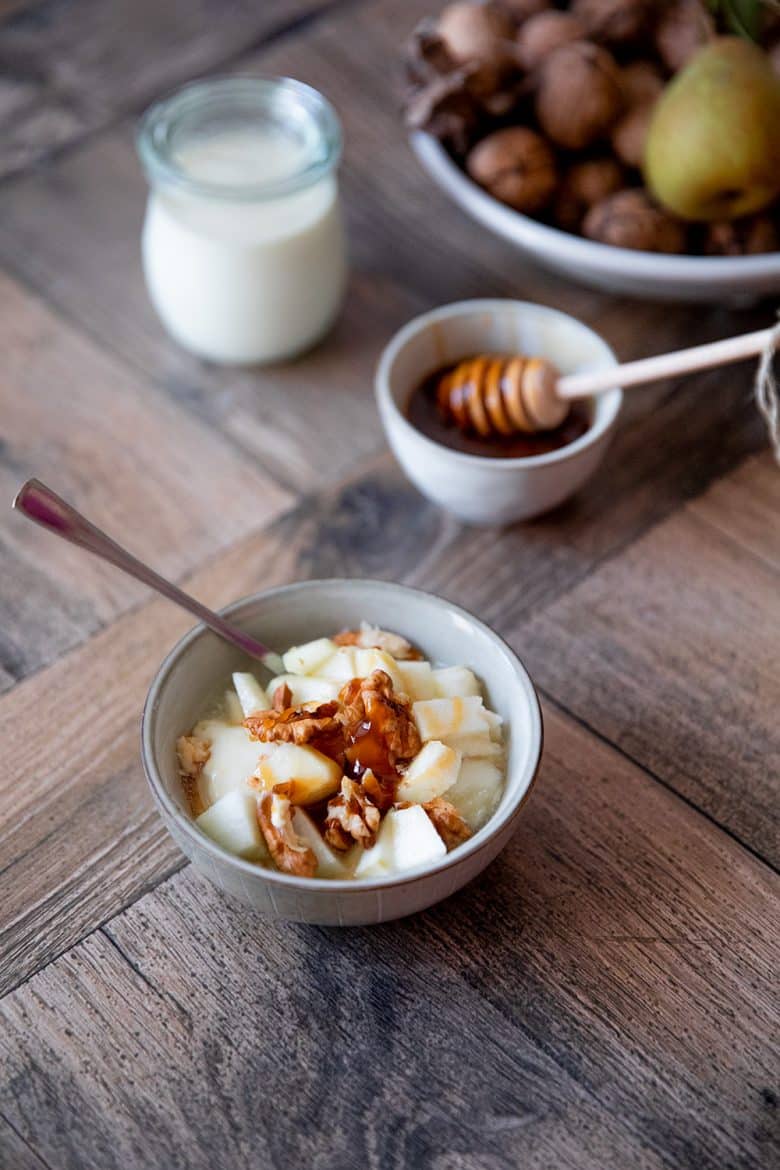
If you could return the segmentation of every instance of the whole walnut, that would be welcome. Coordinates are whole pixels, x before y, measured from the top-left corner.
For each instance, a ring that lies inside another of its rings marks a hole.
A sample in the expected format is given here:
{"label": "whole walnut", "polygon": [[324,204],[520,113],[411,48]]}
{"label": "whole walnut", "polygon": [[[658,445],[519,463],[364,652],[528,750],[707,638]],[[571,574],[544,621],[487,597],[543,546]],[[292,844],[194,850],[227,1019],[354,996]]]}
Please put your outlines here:
{"label": "whole walnut", "polygon": [[473,60],[494,60],[502,58],[512,46],[515,34],[515,24],[508,12],[492,3],[479,4],[465,0],[457,0],[442,10],[437,22],[436,29],[452,58],[458,63]]}
{"label": "whole walnut", "polygon": [[646,142],[653,113],[654,103],[649,101],[632,106],[615,124],[609,136],[615,155],[627,166],[639,169],[642,167]]}
{"label": "whole walnut", "polygon": [[585,31],[581,22],[572,13],[551,9],[532,16],[521,26],[517,38],[520,60],[527,70],[535,69],[548,54],[560,46],[569,42],[583,39]]}
{"label": "whole walnut", "polygon": [[620,163],[612,157],[603,157],[573,163],[564,173],[554,200],[553,213],[555,221],[562,229],[574,232],[579,231],[584,215],[593,204],[625,186],[625,175]]}
{"label": "whole walnut", "polygon": [[654,205],[642,189],[626,189],[611,195],[595,204],[586,215],[583,225],[583,234],[592,240],[611,245],[630,249],[674,254],[684,252],[686,245],[686,229],[685,225]]}
{"label": "whole walnut", "polygon": [[541,63],[536,98],[536,115],[543,132],[556,144],[571,150],[582,150],[605,135],[622,111],[624,103],[619,71],[610,52],[586,41],[576,41],[555,50]]}
{"label": "whole walnut", "polygon": [[640,60],[633,62],[622,67],[620,75],[625,101],[627,107],[654,101],[661,93],[665,84],[664,79],[658,67],[653,62]]}
{"label": "whole walnut", "polygon": [[490,134],[475,145],[466,157],[466,169],[471,177],[498,199],[519,211],[526,213],[536,213],[548,203],[555,190],[557,179],[555,158],[547,142],[536,132],[525,127],[509,127]]}
{"label": "whole walnut", "polygon": [[673,73],[681,69],[698,50],[715,35],[714,22],[701,0],[673,0],[662,11],[655,30],[655,44],[659,55],[666,66]]}
{"label": "whole walnut", "polygon": [[708,224],[704,247],[706,254],[732,256],[757,254],[776,251],[780,245],[780,237],[777,226],[771,216],[765,213],[762,213],[732,221],[714,222]]}
{"label": "whole walnut", "polygon": [[500,0],[501,7],[510,12],[515,21],[519,24],[534,15],[550,7],[550,0]]}
{"label": "whole walnut", "polygon": [[653,0],[575,0],[570,9],[585,26],[589,37],[601,43],[611,45],[621,45],[637,41],[647,32],[651,23],[657,6]]}

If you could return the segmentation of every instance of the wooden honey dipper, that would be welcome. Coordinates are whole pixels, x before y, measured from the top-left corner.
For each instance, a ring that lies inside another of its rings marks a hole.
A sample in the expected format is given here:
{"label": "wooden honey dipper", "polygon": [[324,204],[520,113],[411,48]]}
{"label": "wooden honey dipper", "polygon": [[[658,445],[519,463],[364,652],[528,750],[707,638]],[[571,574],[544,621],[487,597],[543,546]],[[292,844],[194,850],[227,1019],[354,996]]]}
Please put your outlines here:
{"label": "wooden honey dipper", "polygon": [[772,343],[775,330],[770,328],[716,342],[631,362],[611,368],[560,376],[552,363],[545,358],[482,354],[462,360],[441,377],[436,387],[437,404],[442,415],[465,433],[475,433],[485,438],[551,430],[560,425],[567,416],[572,401],[606,392],[618,386],[625,388],[666,377],[731,363],[759,354]]}

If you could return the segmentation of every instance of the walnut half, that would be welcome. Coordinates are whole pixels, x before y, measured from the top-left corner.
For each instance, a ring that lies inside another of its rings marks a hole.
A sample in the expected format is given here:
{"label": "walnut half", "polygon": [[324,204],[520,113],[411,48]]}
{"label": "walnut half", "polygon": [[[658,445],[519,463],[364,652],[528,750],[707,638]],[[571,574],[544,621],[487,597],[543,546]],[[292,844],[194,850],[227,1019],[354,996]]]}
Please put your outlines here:
{"label": "walnut half", "polygon": [[[360,783],[345,776],[341,784],[341,792],[328,803],[324,837],[328,844],[335,849],[346,852],[355,842],[360,842],[367,848],[374,844],[380,821],[380,811],[368,797]],[[371,775],[370,771],[365,774],[364,778]]]}
{"label": "walnut half", "polygon": [[441,797],[437,797],[421,805],[449,851],[468,840],[472,834],[472,831],[453,804]]}
{"label": "walnut half", "polygon": [[368,649],[374,648],[382,650],[389,654],[398,661],[422,659],[422,655],[408,640],[398,634],[375,627],[364,623],[359,630],[347,630],[335,635],[332,640],[339,646],[352,645]]}
{"label": "walnut half", "polygon": [[292,821],[292,807],[290,801],[283,797],[272,793],[265,793],[258,798],[258,821],[272,858],[279,870],[301,877],[315,877],[318,865],[314,851],[296,834]]}

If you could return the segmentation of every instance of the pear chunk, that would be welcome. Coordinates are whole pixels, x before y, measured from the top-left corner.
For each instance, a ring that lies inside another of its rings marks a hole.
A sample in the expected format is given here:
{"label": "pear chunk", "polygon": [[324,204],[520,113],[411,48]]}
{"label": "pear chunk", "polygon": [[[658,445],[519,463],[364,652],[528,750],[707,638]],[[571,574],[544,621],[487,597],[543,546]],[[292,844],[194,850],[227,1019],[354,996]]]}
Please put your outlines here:
{"label": "pear chunk", "polygon": [[392,680],[394,689],[399,692],[403,690],[403,679],[397,663],[388,652],[381,649],[373,648],[366,649],[358,648],[355,652],[355,661],[356,673],[354,677],[367,678],[376,670],[383,670]]}
{"label": "pear chunk", "polygon": [[478,696],[443,698],[413,702],[412,712],[423,740],[440,739],[453,735],[478,733],[486,730],[488,726],[482,698]]}
{"label": "pear chunk", "polygon": [[313,852],[317,860],[317,871],[316,876],[324,878],[344,879],[350,876],[350,869],[344,855],[340,855],[327,844],[311,817],[301,807],[295,807],[292,814],[292,824],[296,834]]}
{"label": "pear chunk", "polygon": [[287,743],[267,745],[273,749],[260,761],[256,776],[265,791],[277,791],[295,805],[308,805],[327,798],[339,789],[342,775],[341,768],[336,762],[314,748]]}
{"label": "pear chunk", "polygon": [[257,799],[253,793],[245,789],[227,792],[196,819],[196,823],[202,831],[225,850],[242,858],[255,861],[268,859],[268,852],[259,825],[257,815]]}
{"label": "pear chunk", "polygon": [[247,781],[255,772],[261,759],[274,745],[252,741],[243,726],[230,725],[221,720],[203,720],[193,729],[196,736],[209,742],[210,748],[209,757],[202,769],[199,779],[199,792],[205,806],[209,806],[227,793],[236,789],[244,789]]}
{"label": "pear chunk", "polygon": [[323,637],[289,649],[282,657],[286,672],[297,675],[313,675],[337,650],[336,644],[329,638]]}
{"label": "pear chunk", "polygon": [[355,878],[379,877],[435,862],[446,856],[446,847],[421,805],[414,804],[404,809],[390,809],[384,817],[374,846],[364,851],[355,869]]}
{"label": "pear chunk", "polygon": [[432,672],[438,696],[443,697],[481,696],[481,689],[475,676],[471,670],[463,666],[454,666],[445,668],[437,669]]}
{"label": "pear chunk", "polygon": [[398,663],[398,670],[401,677],[401,690],[412,702],[439,697],[432,668],[430,662],[410,660]]}
{"label": "pear chunk", "polygon": [[244,712],[235,690],[231,688],[225,692],[224,705],[225,718],[228,723],[232,725],[239,725],[243,723],[244,717]]}
{"label": "pear chunk", "polygon": [[271,704],[266,693],[252,673],[248,672],[234,672],[232,677],[234,686],[245,717],[249,716],[259,710],[266,710],[270,708]]}
{"label": "pear chunk", "polygon": [[429,741],[411,762],[396,789],[397,800],[422,804],[441,795],[457,780],[461,764],[461,753],[437,741]]}
{"label": "pear chunk", "polygon": [[340,646],[326,662],[319,667],[319,677],[336,681],[342,684],[354,678],[359,676],[356,661],[357,650],[352,646]]}
{"label": "pear chunk", "polygon": [[458,735],[447,737],[444,741],[447,745],[460,752],[464,758],[476,758],[499,759],[503,756],[503,749],[500,743],[493,740],[488,732],[467,735]]}
{"label": "pear chunk", "polygon": [[306,703],[324,703],[336,699],[341,685],[332,679],[326,679],[321,677],[290,674],[276,676],[270,683],[268,689],[269,693],[272,697],[278,687],[285,684],[289,687],[292,697],[292,705],[299,706]]}
{"label": "pear chunk", "polygon": [[483,759],[467,759],[463,761],[457,781],[447,792],[446,799],[456,807],[471,828],[476,831],[486,823],[497,807],[503,785],[503,772],[490,761]]}

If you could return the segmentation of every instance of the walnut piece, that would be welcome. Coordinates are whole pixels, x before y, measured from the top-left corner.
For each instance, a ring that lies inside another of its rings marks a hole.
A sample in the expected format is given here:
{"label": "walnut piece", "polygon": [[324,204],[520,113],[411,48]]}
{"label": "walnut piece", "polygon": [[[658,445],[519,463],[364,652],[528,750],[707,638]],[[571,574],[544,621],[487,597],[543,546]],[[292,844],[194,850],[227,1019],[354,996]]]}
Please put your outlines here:
{"label": "walnut piece", "polygon": [[437,797],[421,805],[449,851],[468,840],[473,833],[454,805],[442,797]]}
{"label": "walnut piece", "polygon": [[375,648],[385,651],[398,661],[413,660],[418,660],[422,658],[422,654],[406,639],[400,635],[364,623],[359,630],[347,630],[335,635],[332,640],[339,646],[354,645],[365,649]]}
{"label": "walnut piece", "polygon": [[200,792],[199,782],[202,771],[210,756],[210,742],[199,737],[191,735],[178,737],[176,747],[179,764],[179,772],[183,789],[193,817],[197,817],[207,809]]}
{"label": "walnut piece", "polygon": [[[340,794],[329,801],[325,823],[325,840],[334,849],[344,851],[350,848],[355,842],[359,842],[367,848],[372,846],[375,842],[381,816],[380,811],[369,798],[360,782],[344,777],[342,781]],[[366,772],[364,779],[373,774]]]}
{"label": "walnut piece", "polygon": [[279,870],[300,877],[312,877],[316,874],[318,862],[313,851],[296,833],[292,821],[292,807],[289,800],[276,794],[266,793],[258,798],[258,821],[272,858]]}
{"label": "walnut piece", "polygon": [[339,705],[335,700],[326,703],[305,705],[298,707],[288,707],[282,710],[269,710],[256,712],[246,718],[243,724],[251,739],[266,742],[305,744],[316,738],[330,735],[340,730]]}
{"label": "walnut piece", "polygon": [[394,693],[392,680],[385,671],[375,670],[367,679],[353,680],[342,688],[338,698],[343,705],[341,719],[351,737],[358,735],[362,724],[370,722],[372,731],[383,740],[392,767],[410,760],[421,750],[422,744],[419,732],[413,720],[408,700]]}

